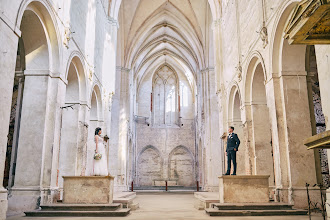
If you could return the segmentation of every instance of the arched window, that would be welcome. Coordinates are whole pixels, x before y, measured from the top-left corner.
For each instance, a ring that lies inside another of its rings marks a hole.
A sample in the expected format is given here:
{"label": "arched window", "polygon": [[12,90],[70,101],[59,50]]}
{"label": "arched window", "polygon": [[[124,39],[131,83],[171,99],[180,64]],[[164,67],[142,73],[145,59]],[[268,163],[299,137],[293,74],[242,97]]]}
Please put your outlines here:
{"label": "arched window", "polygon": [[155,74],[153,82],[153,119],[154,125],[172,125],[177,123],[178,113],[177,108],[178,110],[178,82],[176,74],[169,66],[165,65],[159,69]]}

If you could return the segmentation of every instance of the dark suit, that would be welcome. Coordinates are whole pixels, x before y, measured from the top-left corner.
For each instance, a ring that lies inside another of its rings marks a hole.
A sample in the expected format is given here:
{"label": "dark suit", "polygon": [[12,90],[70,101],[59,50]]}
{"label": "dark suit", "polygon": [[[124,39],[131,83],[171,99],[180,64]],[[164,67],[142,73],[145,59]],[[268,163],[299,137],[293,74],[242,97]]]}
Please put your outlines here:
{"label": "dark suit", "polygon": [[231,160],[233,163],[234,169],[233,174],[236,174],[237,163],[236,162],[236,153],[238,150],[239,144],[240,146],[240,141],[237,135],[238,134],[232,133],[228,135],[227,142],[227,146],[226,150],[227,154],[227,170],[226,174],[230,174],[231,166]]}

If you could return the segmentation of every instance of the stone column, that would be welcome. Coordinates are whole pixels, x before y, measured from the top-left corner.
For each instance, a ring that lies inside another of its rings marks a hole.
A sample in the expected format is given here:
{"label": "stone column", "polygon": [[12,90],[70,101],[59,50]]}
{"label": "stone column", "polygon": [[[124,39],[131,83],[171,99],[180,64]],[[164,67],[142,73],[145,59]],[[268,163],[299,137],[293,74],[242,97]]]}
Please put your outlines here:
{"label": "stone column", "polygon": [[0,22],[0,42],[2,42],[0,48],[0,54],[1,58],[0,63],[0,101],[1,105],[0,112],[0,183],[0,219],[5,219],[8,204],[7,197],[7,190],[3,186],[4,169],[6,156],[7,144],[7,138],[9,126],[10,115],[12,98],[12,94],[15,72],[15,66],[17,53],[18,39],[19,33],[15,32],[15,27],[10,27],[8,22],[5,23],[3,19],[7,19],[1,17]]}
{"label": "stone column", "polygon": [[[76,174],[77,154],[77,147],[79,131],[78,127],[79,121],[79,112],[81,107],[79,103],[66,103],[64,102],[62,107],[66,107],[62,109],[62,115],[61,132],[60,137],[59,160],[59,169],[58,184],[61,190],[63,187],[63,180],[62,176],[73,176]],[[66,106],[71,106],[73,107],[68,107]]]}
{"label": "stone column", "polygon": [[58,101],[59,91],[59,84],[63,84],[62,80],[59,73],[52,75],[48,80],[48,85],[46,106],[45,117],[44,144],[42,155],[41,172],[41,180],[40,184],[41,190],[41,204],[50,203],[58,198],[54,198],[51,196],[57,193],[53,191],[57,191],[56,186],[51,184],[52,173],[57,171],[57,166],[53,167],[53,157],[56,157],[57,153],[54,149],[54,144],[55,140],[59,139],[59,133],[55,132],[59,129],[60,111],[61,113],[60,104]]}
{"label": "stone column", "polygon": [[121,76],[121,87],[120,94],[121,92],[120,99],[120,113],[119,118],[120,116],[119,123],[119,141],[120,139],[119,146],[118,159],[119,173],[120,171],[118,178],[119,182],[118,189],[125,190],[127,190],[126,180],[127,176],[126,171],[126,161],[128,160],[127,156],[128,144],[128,132],[130,117],[130,91],[129,93],[130,85],[130,79],[131,73],[129,69],[123,68],[122,67]]}
{"label": "stone column", "polygon": [[208,171],[206,176],[207,182],[205,188],[210,191],[218,191],[218,178],[222,173],[222,160],[223,150],[220,143],[219,118],[219,110],[217,101],[216,88],[216,79],[214,69],[210,68],[203,71],[203,81],[205,86],[204,89],[204,93],[205,95],[203,100],[204,102],[205,126],[205,135],[206,149],[207,169]]}
{"label": "stone column", "polygon": [[86,121],[86,116],[89,111],[89,107],[90,108],[87,104],[88,103],[81,103],[80,105],[78,119],[78,138],[77,142],[76,159],[75,171],[75,175],[79,176],[83,174],[86,166],[84,162],[86,157],[87,144],[88,132],[88,124]]}
{"label": "stone column", "polygon": [[116,177],[115,182],[115,190],[117,191],[126,190],[126,165],[127,147],[128,143],[127,139],[129,120],[129,90],[129,70],[121,67],[117,67],[116,78],[116,87],[115,94],[113,97],[112,109],[111,114],[111,118],[110,157],[110,166],[110,171],[112,175]]}
{"label": "stone column", "polygon": [[49,136],[53,135],[53,133],[47,133],[48,126],[51,127],[53,123],[53,117],[50,117],[48,110],[48,104],[49,97],[52,92],[50,84],[52,79],[51,79],[49,70],[24,70],[25,80],[21,117],[20,134],[17,155],[17,159],[14,186],[12,189],[12,195],[9,200],[9,210],[13,212],[20,212],[37,208],[40,203],[40,190],[42,190],[43,170],[44,166],[43,162],[46,160],[52,160],[49,158],[45,158],[45,156],[51,148],[52,143],[49,143]]}
{"label": "stone column", "polygon": [[[252,134],[252,126],[251,113],[252,109],[251,108],[251,104],[245,104],[243,107],[244,117],[242,118],[243,130],[243,135],[241,139],[241,144],[240,148],[243,148],[244,154],[245,175],[255,175],[254,171],[255,163],[254,156],[255,158],[255,151],[253,145],[251,144]],[[242,150],[243,149],[239,150],[242,151]]]}
{"label": "stone column", "polygon": [[[315,165],[313,151],[308,151],[301,141],[307,137],[311,136],[312,132],[311,128],[310,117],[308,102],[306,72],[298,72],[282,72],[279,77],[273,77],[266,85],[267,95],[270,94],[276,99],[269,99],[269,106],[271,109],[273,140],[275,160],[276,187],[278,191],[277,200],[284,202],[293,203],[297,207],[305,208],[307,205],[305,183],[316,184]],[[311,191],[312,200],[318,201],[319,196],[317,191]]]}
{"label": "stone column", "polygon": [[60,199],[59,182],[62,178],[59,174],[59,160],[60,148],[61,134],[62,124],[63,110],[65,111],[67,110],[60,108],[64,106],[65,106],[65,102],[66,86],[67,82],[61,78],[58,80],[57,89],[57,98],[56,105],[54,108],[56,109],[54,118],[55,122],[54,127],[54,137],[51,154],[52,152],[52,158],[49,162],[48,160],[47,163],[51,163],[51,175],[50,179],[51,197],[52,202],[54,202],[59,199]]}
{"label": "stone column", "polygon": [[271,140],[270,129],[267,104],[261,104],[257,103],[251,105],[252,109],[252,123],[253,127],[252,131],[252,135],[254,146],[254,150],[255,154],[254,161],[255,166],[254,175],[270,175],[269,182],[269,186],[274,186],[274,170],[272,154],[272,149]]}

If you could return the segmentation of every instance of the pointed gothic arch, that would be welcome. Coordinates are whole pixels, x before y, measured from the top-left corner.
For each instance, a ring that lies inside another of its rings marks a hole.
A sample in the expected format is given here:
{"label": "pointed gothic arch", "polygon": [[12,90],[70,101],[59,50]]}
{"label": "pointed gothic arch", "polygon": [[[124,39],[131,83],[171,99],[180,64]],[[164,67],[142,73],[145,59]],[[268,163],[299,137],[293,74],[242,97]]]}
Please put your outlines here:
{"label": "pointed gothic arch", "polygon": [[179,82],[177,74],[175,70],[171,66],[167,64],[162,64],[154,73],[153,78],[152,83],[153,81],[152,88],[153,100],[152,107],[153,105],[152,112],[152,121],[153,125],[159,125],[157,126],[166,125],[173,125],[178,123],[179,111],[178,104],[179,86]]}

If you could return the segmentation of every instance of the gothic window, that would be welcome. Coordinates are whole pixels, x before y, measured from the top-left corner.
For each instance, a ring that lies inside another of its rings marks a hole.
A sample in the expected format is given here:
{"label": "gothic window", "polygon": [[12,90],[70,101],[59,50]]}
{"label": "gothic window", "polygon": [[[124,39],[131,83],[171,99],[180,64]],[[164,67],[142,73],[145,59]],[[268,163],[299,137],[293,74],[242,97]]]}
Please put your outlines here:
{"label": "gothic window", "polygon": [[153,108],[154,110],[153,115],[154,125],[171,125],[176,124],[178,115],[177,111],[178,107],[177,108],[178,92],[178,87],[177,78],[174,72],[167,66],[163,66],[162,68],[157,71],[154,77],[153,84],[153,101],[154,99]]}

